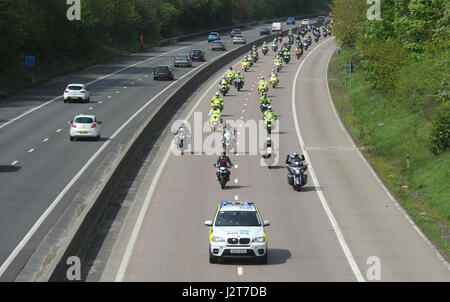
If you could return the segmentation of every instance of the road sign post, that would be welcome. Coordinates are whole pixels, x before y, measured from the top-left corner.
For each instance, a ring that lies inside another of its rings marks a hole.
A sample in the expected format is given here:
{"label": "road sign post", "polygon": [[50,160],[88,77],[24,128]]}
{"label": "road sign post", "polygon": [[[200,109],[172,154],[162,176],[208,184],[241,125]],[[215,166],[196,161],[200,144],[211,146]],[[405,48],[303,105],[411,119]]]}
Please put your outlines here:
{"label": "road sign post", "polygon": [[353,61],[349,61],[348,63],[347,61],[346,69],[347,67],[347,72],[350,73],[350,87],[352,84],[352,74],[354,71],[355,65]]}
{"label": "road sign post", "polygon": [[29,68],[31,75],[32,83],[35,84],[36,82],[34,67],[35,67],[35,57],[33,56],[26,56],[25,59],[25,64],[27,68]]}

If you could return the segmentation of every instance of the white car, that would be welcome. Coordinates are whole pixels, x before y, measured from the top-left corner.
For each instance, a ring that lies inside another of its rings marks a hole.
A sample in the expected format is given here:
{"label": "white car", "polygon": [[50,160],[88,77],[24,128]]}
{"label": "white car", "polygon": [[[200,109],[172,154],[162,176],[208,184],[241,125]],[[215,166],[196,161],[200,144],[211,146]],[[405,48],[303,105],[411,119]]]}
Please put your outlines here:
{"label": "white car", "polygon": [[93,138],[100,141],[101,135],[101,127],[99,126],[103,123],[101,121],[97,121],[96,117],[93,115],[76,115],[73,121],[71,121],[70,134],[70,142],[78,138]]}
{"label": "white car", "polygon": [[68,101],[74,101],[89,102],[90,98],[90,92],[88,87],[84,84],[69,84],[65,90],[63,96],[65,104]]}
{"label": "white car", "polygon": [[225,201],[220,203],[213,221],[205,221],[205,225],[210,227],[209,236],[209,263],[217,263],[221,259],[225,257],[254,258],[261,264],[266,264],[268,255],[268,239],[264,227],[270,225],[270,221],[263,221],[259,212],[253,202],[227,202]]}
{"label": "white car", "polygon": [[241,34],[236,34],[238,35],[234,35],[233,40],[233,44],[246,44],[246,38]]}

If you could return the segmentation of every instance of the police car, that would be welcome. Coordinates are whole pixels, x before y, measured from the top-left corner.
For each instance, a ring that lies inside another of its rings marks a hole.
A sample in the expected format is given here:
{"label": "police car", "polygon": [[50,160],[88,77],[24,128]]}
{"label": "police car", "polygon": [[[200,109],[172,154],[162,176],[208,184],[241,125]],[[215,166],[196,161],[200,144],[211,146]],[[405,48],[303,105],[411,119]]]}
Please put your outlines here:
{"label": "police car", "polygon": [[255,258],[259,264],[266,264],[268,255],[268,239],[263,227],[270,226],[270,221],[263,221],[258,209],[253,202],[246,201],[242,202],[230,202],[224,201],[219,204],[213,221],[205,221],[205,225],[210,227],[209,236],[209,263],[217,263],[221,259],[225,257]]}

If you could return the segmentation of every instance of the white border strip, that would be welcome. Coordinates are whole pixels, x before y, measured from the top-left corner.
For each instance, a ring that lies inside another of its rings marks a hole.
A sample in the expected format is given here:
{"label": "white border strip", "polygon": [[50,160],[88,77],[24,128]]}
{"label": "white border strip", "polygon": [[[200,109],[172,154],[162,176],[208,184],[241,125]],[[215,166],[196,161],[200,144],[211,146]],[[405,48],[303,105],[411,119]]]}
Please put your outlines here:
{"label": "white border strip", "polygon": [[[323,194],[321,190],[316,190],[317,193],[325,212],[326,213],[333,228],[343,251],[357,281],[362,282],[366,282],[360,271],[347,243],[346,242],[343,234]],[[308,58],[314,51],[318,49],[320,45],[332,40],[333,39],[329,39],[322,42],[315,47],[304,59],[300,65],[295,75],[292,91],[292,109],[295,127],[301,147],[306,159],[309,164],[309,169],[315,186],[320,188],[320,185],[311,163],[309,156],[305,147],[305,144],[301,134],[297,117],[296,104],[295,106],[296,94],[296,89],[297,79],[304,64]]]}

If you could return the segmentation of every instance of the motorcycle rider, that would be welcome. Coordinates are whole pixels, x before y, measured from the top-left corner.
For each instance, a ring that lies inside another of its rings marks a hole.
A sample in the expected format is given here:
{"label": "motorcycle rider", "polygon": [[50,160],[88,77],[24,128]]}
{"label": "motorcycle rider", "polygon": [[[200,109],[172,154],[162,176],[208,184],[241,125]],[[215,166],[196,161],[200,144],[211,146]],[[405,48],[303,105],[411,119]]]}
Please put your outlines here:
{"label": "motorcycle rider", "polygon": [[219,87],[225,86],[227,91],[229,91],[230,85],[226,77],[224,77],[220,80]]}
{"label": "motorcycle rider", "polygon": [[[220,167],[225,167],[228,169],[231,167],[233,166],[233,165],[230,159],[226,154],[226,150],[223,150],[216,163],[215,166],[216,167],[220,169]],[[219,171],[217,171],[216,174],[216,180],[220,179],[219,178]],[[231,172],[228,170],[227,177],[229,179]]]}
{"label": "motorcycle rider", "polygon": [[265,90],[267,87],[268,89],[268,83],[264,78],[262,75],[261,79],[258,84],[258,91]]}
{"label": "motorcycle rider", "polygon": [[266,126],[268,121],[272,121],[277,120],[277,116],[273,110],[271,105],[269,105],[264,113],[264,118]]}
{"label": "motorcycle rider", "polygon": [[265,40],[262,46],[262,48],[267,48],[268,50],[268,45],[266,41]]}
{"label": "motorcycle rider", "polygon": [[235,78],[236,74],[234,70],[233,71],[233,67],[230,66],[228,70],[224,76],[226,78],[229,83],[229,84],[233,85],[233,82]]}
{"label": "motorcycle rider", "polygon": [[212,129],[212,122],[214,121],[218,121],[221,125],[223,122],[223,120],[220,114],[216,113],[214,113],[214,115],[213,113],[209,119],[211,126]]}
{"label": "motorcycle rider", "polygon": [[266,92],[264,92],[262,97],[260,99],[260,108],[263,113],[264,113],[271,104],[271,99],[268,97]]}
{"label": "motorcycle rider", "polygon": [[215,96],[212,98],[211,103],[211,107],[217,106],[220,110],[223,110],[224,103],[223,99],[220,95],[219,92],[216,92]]}
{"label": "motorcycle rider", "polygon": [[293,161],[300,161],[301,164],[305,159],[304,155],[303,154],[301,158],[299,157],[299,153],[295,152],[290,155],[289,154],[287,155],[285,163],[288,165],[291,165]]}
{"label": "motorcycle rider", "polygon": [[220,109],[217,105],[214,104],[211,108],[210,111],[211,112],[207,115],[211,116],[215,114],[219,115],[220,117],[222,114],[222,113]]}
{"label": "motorcycle rider", "polygon": [[265,149],[265,153],[261,156],[265,159],[267,159],[271,157],[272,151],[272,143],[271,138],[270,136],[266,138]]}

